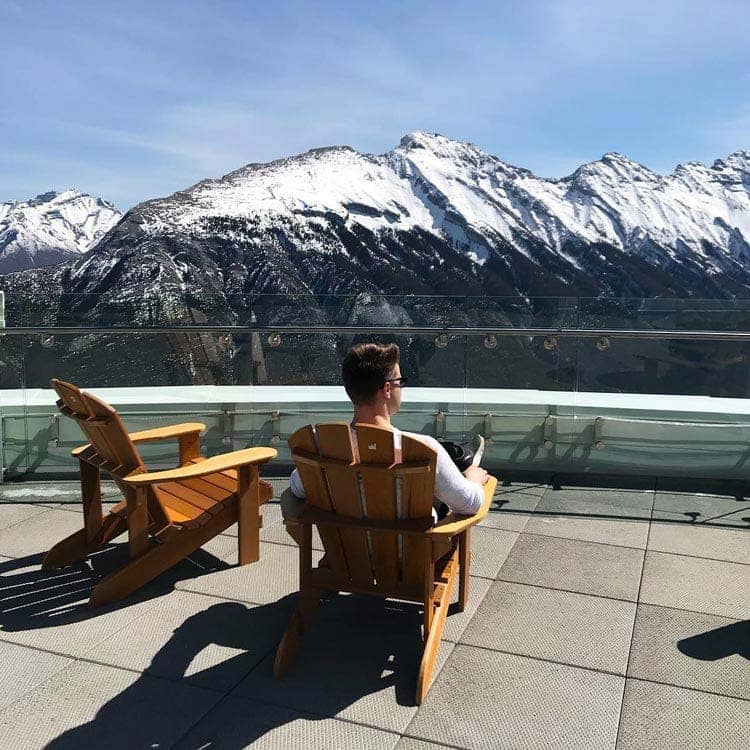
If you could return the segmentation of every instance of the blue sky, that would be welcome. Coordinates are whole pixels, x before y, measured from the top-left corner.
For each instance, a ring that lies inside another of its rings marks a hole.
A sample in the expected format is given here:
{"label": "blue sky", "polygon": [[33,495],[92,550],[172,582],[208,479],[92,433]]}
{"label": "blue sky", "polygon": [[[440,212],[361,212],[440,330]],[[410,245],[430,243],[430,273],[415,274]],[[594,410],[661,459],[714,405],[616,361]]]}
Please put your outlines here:
{"label": "blue sky", "polygon": [[608,151],[620,151],[658,171],[669,172],[681,161],[711,161],[750,144],[750,3],[745,0],[619,0],[513,0],[445,2],[285,2],[161,0],[118,2],[0,0],[0,201],[26,198],[47,190],[74,187],[108,198],[122,209],[254,162],[265,161],[324,145],[345,144],[379,154],[395,146],[405,132],[422,129],[473,142],[501,158],[545,176],[561,176]]}

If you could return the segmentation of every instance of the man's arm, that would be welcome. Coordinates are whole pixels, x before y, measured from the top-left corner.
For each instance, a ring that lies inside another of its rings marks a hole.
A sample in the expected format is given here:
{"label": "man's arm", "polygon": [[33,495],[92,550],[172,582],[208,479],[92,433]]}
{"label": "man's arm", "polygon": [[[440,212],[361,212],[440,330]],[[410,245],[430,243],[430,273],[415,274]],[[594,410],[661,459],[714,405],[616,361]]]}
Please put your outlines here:
{"label": "man's arm", "polygon": [[486,479],[487,475],[486,471],[477,467],[470,467],[467,471],[467,477],[462,474],[445,449],[437,440],[429,436],[412,433],[404,433],[426,444],[437,452],[437,461],[435,481],[435,497],[446,505],[454,513],[470,515],[476,513],[482,506],[484,496],[482,484]]}
{"label": "man's arm", "polygon": [[306,497],[305,491],[298,470],[295,468],[290,478],[290,490],[297,498],[301,499],[305,499]]}

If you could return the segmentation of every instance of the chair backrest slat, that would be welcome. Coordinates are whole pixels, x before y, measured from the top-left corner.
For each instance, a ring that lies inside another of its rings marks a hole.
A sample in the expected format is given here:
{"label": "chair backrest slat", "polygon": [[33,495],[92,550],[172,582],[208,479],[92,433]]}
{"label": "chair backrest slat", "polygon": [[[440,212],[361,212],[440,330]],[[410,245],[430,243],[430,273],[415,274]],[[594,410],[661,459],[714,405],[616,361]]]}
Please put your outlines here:
{"label": "chair backrest slat", "polygon": [[[328,488],[333,511],[349,518],[364,518],[357,474],[350,467],[343,466],[328,466],[323,470]],[[339,529],[339,535],[347,567],[337,572],[341,575],[345,574],[353,581],[359,584],[369,584],[372,580],[372,574],[367,536],[366,532],[352,529]],[[320,457],[343,460],[354,463],[354,455],[349,424],[344,423],[317,424],[316,432]]]}
{"label": "chair backrest slat", "polygon": [[[406,436],[402,437],[401,456],[395,451],[392,431],[367,425],[356,425],[356,446],[352,444],[350,425],[339,423],[304,427],[288,439],[293,455],[297,450],[301,453],[297,466],[310,506],[351,518],[378,521],[395,521],[413,519],[431,519],[436,455],[429,446]],[[395,532],[378,532],[321,525],[319,529],[332,575],[336,578],[384,591],[408,586],[415,588],[422,582],[431,553],[430,540]],[[422,463],[401,474],[396,470],[402,457],[405,462]],[[320,463],[310,459],[315,455],[320,457]]]}
{"label": "chair backrest slat", "polygon": [[[399,519],[396,475],[393,473],[377,475],[365,471],[362,475],[361,483],[364,509],[367,519],[394,521]],[[391,589],[399,582],[399,537],[395,534],[378,533],[369,535],[369,544],[372,555],[372,574],[377,584]],[[355,428],[359,455],[361,464],[387,467],[393,464],[395,459],[393,434],[387,430],[358,423]]]}
{"label": "chair backrest slat", "polygon": [[[402,458],[404,462],[412,462],[426,460],[430,461],[430,470],[422,473],[405,475],[402,480],[401,491],[402,513],[404,518],[415,519],[424,518],[432,514],[435,474],[437,455],[431,448],[422,442],[407,436],[402,436]],[[431,545],[429,540],[411,536],[403,536],[402,571],[403,582],[408,585],[418,585],[424,579],[426,558],[431,556]]]}
{"label": "chair backrest slat", "polygon": [[[332,512],[333,508],[325,475],[321,467],[305,462],[297,465],[300,477],[307,493],[307,499],[310,505],[316,508]],[[341,539],[338,530],[329,528],[321,528],[319,530],[326,553],[331,562],[332,567],[337,571],[348,570]],[[318,453],[313,427],[309,425],[296,431],[288,440],[290,448],[293,452],[299,450],[311,455]]]}
{"label": "chair backrest slat", "polygon": [[107,458],[128,473],[134,469],[143,467],[143,463],[138,452],[122,422],[117,412],[107,403],[88,393],[83,392],[81,395],[95,419],[88,425],[91,432],[97,436],[98,440],[94,443],[100,453],[108,452]]}

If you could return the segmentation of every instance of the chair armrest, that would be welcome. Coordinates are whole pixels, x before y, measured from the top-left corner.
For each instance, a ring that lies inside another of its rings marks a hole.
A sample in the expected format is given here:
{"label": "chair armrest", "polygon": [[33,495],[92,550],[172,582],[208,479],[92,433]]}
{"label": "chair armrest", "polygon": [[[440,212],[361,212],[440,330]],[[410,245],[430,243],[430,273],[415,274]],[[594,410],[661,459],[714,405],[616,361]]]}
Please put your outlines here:
{"label": "chair armrest", "polygon": [[71,452],[71,456],[75,458],[79,456],[91,447],[91,444],[85,444],[74,448]]}
{"label": "chair armrest", "polygon": [[[202,423],[181,423],[183,424],[172,425],[129,433],[130,440],[135,443],[156,441],[168,439],[178,438],[184,435],[205,431],[206,425]],[[86,444],[74,448],[71,452],[72,457],[77,458],[88,449],[91,448],[91,444]]]}
{"label": "chair armrest", "polygon": [[206,429],[206,425],[202,423],[183,423],[129,433],[129,436],[133,443],[145,442],[149,442],[176,438],[182,435],[203,431]]}
{"label": "chair armrest", "polygon": [[488,481],[483,485],[484,499],[481,508],[473,515],[462,515],[451,513],[426,533],[436,536],[446,536],[451,537],[461,533],[485,518],[487,516],[496,488],[498,480],[494,476],[489,476]]}
{"label": "chair armrest", "polygon": [[262,464],[276,457],[277,453],[276,449],[265,447],[254,447],[215,456],[171,470],[134,474],[124,478],[125,483],[135,487],[200,477],[206,475],[216,473],[250,464]]}

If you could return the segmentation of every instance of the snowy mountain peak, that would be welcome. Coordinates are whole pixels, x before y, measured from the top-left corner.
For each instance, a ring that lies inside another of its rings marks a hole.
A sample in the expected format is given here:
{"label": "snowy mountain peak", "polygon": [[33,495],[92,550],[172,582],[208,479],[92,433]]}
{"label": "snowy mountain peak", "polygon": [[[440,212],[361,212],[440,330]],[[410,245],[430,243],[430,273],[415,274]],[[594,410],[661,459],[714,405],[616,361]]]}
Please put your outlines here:
{"label": "snowy mountain peak", "polygon": [[598,160],[587,163],[578,168],[570,178],[582,185],[591,185],[595,190],[600,182],[613,186],[629,181],[646,182],[657,184],[664,178],[660,175],[655,173],[643,165],[630,159],[626,156],[617,152],[607,152]]}
{"label": "snowy mountain peak", "polygon": [[389,153],[400,153],[407,155],[416,151],[423,150],[432,154],[439,158],[456,162],[468,161],[473,162],[487,158],[495,159],[484,152],[478,147],[471,143],[454,140],[437,133],[430,133],[423,131],[415,131],[404,136],[395,150]]}
{"label": "snowy mountain peak", "polygon": [[112,204],[102,199],[74,189],[68,189],[61,192],[48,191],[26,201],[13,201],[0,204],[0,274],[42,265],[50,265],[88,251],[123,215]]}
{"label": "snowy mountain peak", "polygon": [[399,148],[405,149],[418,148],[430,148],[435,144],[439,144],[450,140],[440,134],[417,130],[406,134],[402,137],[399,143]]}

